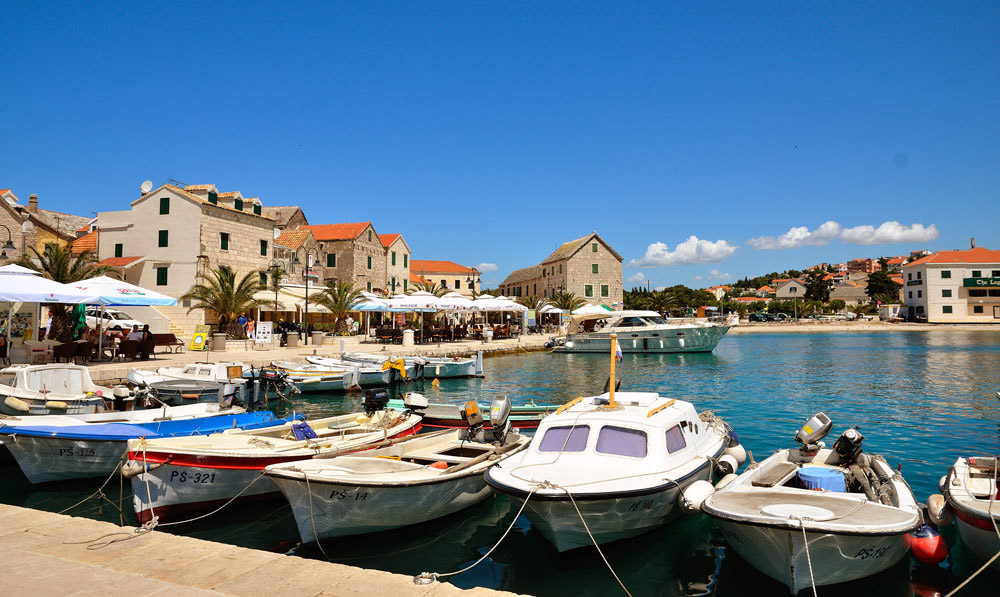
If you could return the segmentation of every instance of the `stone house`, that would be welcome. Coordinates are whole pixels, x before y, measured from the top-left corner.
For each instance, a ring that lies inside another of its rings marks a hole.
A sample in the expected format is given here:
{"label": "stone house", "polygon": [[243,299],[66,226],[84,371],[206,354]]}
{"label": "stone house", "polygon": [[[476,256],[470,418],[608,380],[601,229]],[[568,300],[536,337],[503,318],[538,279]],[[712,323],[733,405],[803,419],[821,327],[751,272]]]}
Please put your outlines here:
{"label": "stone house", "polygon": [[[244,198],[238,193],[219,193],[214,185],[197,185],[181,188],[167,183],[131,202],[129,210],[100,212],[97,218],[95,238],[98,258],[105,264],[117,267],[126,281],[178,298],[195,284],[199,273],[223,266],[234,269],[238,280],[251,271],[264,276],[273,253],[274,220],[263,215],[258,198]],[[208,321],[201,310],[187,312],[189,305],[185,300],[176,307],[156,308],[171,320],[171,330],[181,336],[190,336],[196,324],[216,322],[210,314]]]}
{"label": "stone house", "polygon": [[385,249],[385,262],[386,266],[385,277],[385,290],[390,295],[407,292],[409,290],[411,250],[402,235],[398,233],[378,234],[379,239]]}
{"label": "stone house", "polygon": [[777,300],[791,300],[795,298],[803,299],[806,291],[806,286],[800,279],[788,279],[776,280],[772,280],[772,284],[776,284],[775,289],[775,296]]}
{"label": "stone house", "polygon": [[33,248],[42,253],[46,244],[55,244],[65,247],[71,246],[78,237],[88,232],[93,219],[39,208],[37,194],[30,194],[27,207],[20,203],[18,198],[11,189],[0,189],[0,224],[7,229],[0,228],[0,247],[9,239],[16,249],[7,252],[6,262],[16,261],[21,255]]}
{"label": "stone house", "polygon": [[848,282],[832,288],[830,294],[830,301],[837,299],[843,300],[848,307],[864,303],[871,301],[866,292],[866,288],[856,283]]}
{"label": "stone house", "polygon": [[308,225],[308,221],[302,209],[297,206],[275,206],[271,207],[265,206],[262,209],[263,215],[274,219],[276,229],[281,230],[296,229]]}
{"label": "stone house", "polygon": [[319,263],[315,266],[323,278],[329,280],[334,278],[352,282],[358,287],[371,292],[382,292],[385,286],[386,256],[385,248],[370,222],[336,224],[308,225],[299,228],[311,230],[319,246]]}
{"label": "stone house", "polygon": [[552,298],[560,292],[571,292],[593,304],[606,304],[610,306],[621,306],[623,299],[623,258],[595,232],[563,244],[536,266],[514,270],[499,286],[501,293],[507,296],[527,296],[534,295],[540,298]]}
{"label": "stone house", "polygon": [[[313,251],[316,255],[321,250],[310,229],[285,229],[275,238],[273,259],[279,262],[285,273],[282,282],[286,284],[303,284],[307,251]],[[316,278],[310,280],[310,286],[316,285],[323,286],[326,279],[321,275]],[[312,268],[315,273],[322,273],[322,268]]]}
{"label": "stone house", "polygon": [[467,267],[448,260],[411,260],[410,265],[410,270],[421,278],[433,282],[450,291],[456,291],[463,295],[470,298],[480,293],[481,289],[479,272],[474,268]]}

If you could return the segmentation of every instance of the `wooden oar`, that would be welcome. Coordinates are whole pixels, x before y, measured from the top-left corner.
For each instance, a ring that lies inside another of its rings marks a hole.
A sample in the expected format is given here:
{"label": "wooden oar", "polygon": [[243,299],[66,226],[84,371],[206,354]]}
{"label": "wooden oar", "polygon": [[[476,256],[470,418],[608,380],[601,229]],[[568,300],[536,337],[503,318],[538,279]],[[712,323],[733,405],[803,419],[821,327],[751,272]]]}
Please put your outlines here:
{"label": "wooden oar", "polygon": [[521,442],[515,442],[498,448],[495,448],[487,452],[458,465],[441,471],[441,474],[458,472],[467,469],[480,463],[495,455],[501,455],[523,445]]}
{"label": "wooden oar", "polygon": [[332,458],[361,451],[366,451],[391,446],[411,440],[416,439],[422,439],[434,437],[455,432],[451,428],[427,434],[416,434],[400,438],[393,438],[381,441],[373,445],[349,448],[313,455],[312,458],[317,459],[328,458]]}

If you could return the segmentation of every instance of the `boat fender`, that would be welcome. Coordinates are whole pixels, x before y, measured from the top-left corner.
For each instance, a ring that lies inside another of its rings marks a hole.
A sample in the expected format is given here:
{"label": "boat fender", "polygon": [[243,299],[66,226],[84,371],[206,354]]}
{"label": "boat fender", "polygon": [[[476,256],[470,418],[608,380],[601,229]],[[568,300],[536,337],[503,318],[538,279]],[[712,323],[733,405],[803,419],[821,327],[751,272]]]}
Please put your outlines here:
{"label": "boat fender", "polygon": [[30,409],[28,403],[21,400],[12,396],[8,396],[4,401],[5,406],[6,406],[12,410],[19,412],[28,413]]}
{"label": "boat fender", "polygon": [[448,463],[443,461],[436,461],[429,465],[429,467],[440,470],[444,470],[448,468]]}
{"label": "boat fender", "polygon": [[917,559],[922,563],[926,565],[936,565],[942,562],[948,556],[947,546],[944,540],[937,531],[925,524],[915,531],[908,535],[909,544],[912,552]]}
{"label": "boat fender", "polygon": [[745,463],[747,459],[746,449],[740,444],[738,443],[727,448],[724,452],[725,455],[733,456],[739,466]]}
{"label": "boat fender", "polygon": [[738,475],[731,473],[722,477],[714,486],[716,490],[720,490],[728,485],[738,478]]}
{"label": "boat fender", "polygon": [[932,522],[939,527],[950,524],[953,519],[953,513],[946,500],[942,494],[933,494],[928,497],[927,502],[927,509],[928,515]]}
{"label": "boat fender", "polygon": [[725,476],[736,472],[739,466],[737,459],[733,456],[727,453],[722,455],[715,463],[715,470],[718,475]]}
{"label": "boat fender", "polygon": [[699,513],[703,502],[714,493],[715,489],[709,481],[703,480],[697,480],[692,483],[686,488],[679,493],[678,505],[685,514],[692,515]]}
{"label": "boat fender", "polygon": [[64,410],[68,409],[67,403],[63,401],[45,401],[45,407],[49,409],[53,409]]}
{"label": "boat fender", "polygon": [[947,485],[948,476],[947,475],[940,477],[938,484],[939,491],[943,492],[945,488]]}

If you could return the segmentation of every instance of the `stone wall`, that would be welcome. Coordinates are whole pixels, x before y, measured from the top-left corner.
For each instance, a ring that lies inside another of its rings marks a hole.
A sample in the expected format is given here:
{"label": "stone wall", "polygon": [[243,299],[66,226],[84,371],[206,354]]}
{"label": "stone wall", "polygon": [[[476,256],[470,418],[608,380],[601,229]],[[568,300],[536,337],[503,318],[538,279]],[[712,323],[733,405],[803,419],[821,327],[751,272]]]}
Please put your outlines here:
{"label": "stone wall", "polygon": [[[386,250],[384,259],[385,267],[385,279],[383,282],[395,279],[396,283],[395,290],[390,283],[386,289],[391,293],[399,294],[403,292],[404,282],[409,280],[409,269],[408,265],[410,257],[409,249],[399,236]],[[392,256],[395,252],[395,265],[392,264]],[[404,268],[404,256],[407,264]],[[406,287],[410,288],[407,282]]]}
{"label": "stone wall", "polygon": [[[320,241],[321,251],[320,259],[326,279],[337,279],[350,281],[363,290],[383,289],[385,285],[386,261],[385,249],[370,225],[357,239],[351,240]],[[328,253],[336,253],[336,268],[326,267]],[[368,257],[371,257],[371,268],[368,267]]]}
{"label": "stone wall", "polygon": [[[245,212],[241,213],[208,204],[202,204],[201,233],[201,255],[207,255],[209,266],[215,268],[224,265],[234,270],[237,274],[237,280],[250,271],[265,272],[273,251],[273,220]],[[221,233],[229,233],[228,251],[221,248]],[[267,241],[267,249],[264,255],[261,254],[261,241]]]}
{"label": "stone wall", "polygon": [[[593,251],[591,242],[589,242],[569,258],[565,268],[567,270],[566,283],[567,292],[571,292],[593,304],[609,304],[615,302],[621,303],[623,299],[622,281],[623,277],[622,263],[602,243],[593,241],[597,246],[597,252]],[[586,285],[592,286],[592,296],[586,296]],[[601,289],[602,285],[608,285],[607,297],[603,295]],[[593,264],[598,265],[598,273],[593,273]]]}

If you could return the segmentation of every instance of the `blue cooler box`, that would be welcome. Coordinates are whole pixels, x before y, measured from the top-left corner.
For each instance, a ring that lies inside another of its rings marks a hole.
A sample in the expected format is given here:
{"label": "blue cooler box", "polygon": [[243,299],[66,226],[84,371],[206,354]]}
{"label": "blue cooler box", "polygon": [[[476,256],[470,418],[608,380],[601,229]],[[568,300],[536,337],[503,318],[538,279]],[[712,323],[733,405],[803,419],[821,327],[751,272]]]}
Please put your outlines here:
{"label": "blue cooler box", "polygon": [[846,492],[845,480],[842,472],[838,470],[824,467],[802,467],[797,474],[801,482],[806,489],[821,489],[825,491],[838,492]]}

